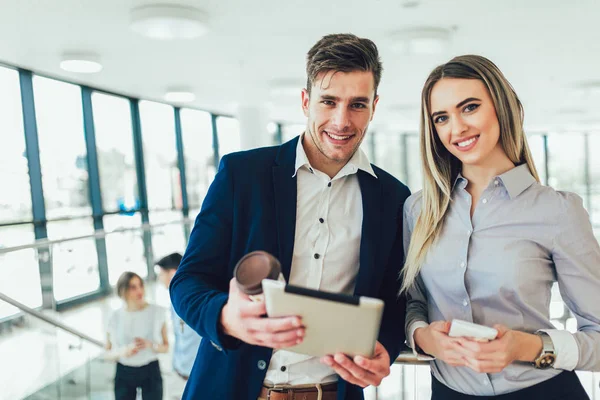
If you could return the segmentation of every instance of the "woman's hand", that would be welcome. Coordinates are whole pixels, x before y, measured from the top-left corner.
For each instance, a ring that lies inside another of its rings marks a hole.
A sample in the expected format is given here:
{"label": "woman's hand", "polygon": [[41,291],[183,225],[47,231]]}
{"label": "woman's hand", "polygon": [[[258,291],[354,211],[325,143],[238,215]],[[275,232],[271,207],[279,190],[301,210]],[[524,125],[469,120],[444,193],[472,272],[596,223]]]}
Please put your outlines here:
{"label": "woman's hand", "polygon": [[463,364],[480,373],[495,373],[500,372],[510,364],[515,361],[521,361],[530,362],[534,361],[541,352],[542,348],[542,341],[540,337],[536,335],[509,329],[502,325],[493,325],[498,332],[497,338],[489,342],[479,342],[466,338],[459,338],[460,347],[458,349],[465,363]]}
{"label": "woman's hand", "polygon": [[131,357],[138,353],[139,352],[139,348],[137,347],[136,343],[133,343],[131,344],[125,348],[125,350],[123,353],[124,357],[127,358]]}
{"label": "woman's hand", "polygon": [[435,357],[453,366],[462,366],[466,365],[461,352],[459,350],[459,338],[452,338],[448,336],[450,325],[450,321],[434,321],[426,328],[418,328],[414,333],[414,341],[424,352]]}
{"label": "woman's hand", "polygon": [[153,347],[153,342],[147,339],[137,337],[133,340],[135,345],[138,350],[148,349],[152,349]]}

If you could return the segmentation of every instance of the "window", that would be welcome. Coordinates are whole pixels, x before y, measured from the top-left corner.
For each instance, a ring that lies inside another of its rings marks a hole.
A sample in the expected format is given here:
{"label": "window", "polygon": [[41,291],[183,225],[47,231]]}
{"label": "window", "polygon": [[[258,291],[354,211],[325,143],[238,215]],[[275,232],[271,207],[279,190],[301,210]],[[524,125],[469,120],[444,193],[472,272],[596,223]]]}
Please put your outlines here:
{"label": "window", "polygon": [[[592,223],[600,233],[600,157],[595,156],[596,150],[600,150],[600,135],[596,134],[590,134],[588,137],[589,171],[590,175],[590,187],[589,187],[591,202],[589,209],[588,209],[591,215]],[[600,238],[600,235],[596,236]]]}
{"label": "window", "polygon": [[[571,133],[567,134],[552,134],[548,136],[548,158],[549,174],[548,185],[557,190],[568,191],[576,193],[585,199],[586,197],[585,172],[584,136],[577,133]],[[583,203],[586,207],[589,205]]]}
{"label": "window", "polygon": [[[109,282],[111,286],[116,285],[118,279],[121,274],[126,271],[131,271],[136,273],[143,278],[147,277],[147,266],[144,254],[144,247],[141,229],[132,231],[109,233],[105,238],[107,250],[107,262],[108,266]],[[121,229],[137,228],[141,228],[141,219],[138,213],[131,215],[109,215],[104,217],[104,223],[105,231],[110,232]]]}
{"label": "window", "polygon": [[149,209],[159,210],[178,209],[182,208],[181,186],[177,161],[176,141],[174,130],[174,112],[172,106],[142,100],[139,104],[142,134],[148,204]]}
{"label": "window", "polygon": [[[401,135],[394,132],[379,131],[375,135],[375,164],[400,180],[403,180],[403,170],[401,142]],[[365,140],[369,140],[368,135]]]}
{"label": "window", "polygon": [[[50,257],[52,264],[53,275],[54,297],[59,302],[70,298],[92,292],[98,289],[100,284],[98,266],[98,260],[94,238],[87,238],[64,242],[52,245],[50,251]],[[48,239],[61,239],[71,237],[90,235],[94,233],[92,218],[79,218],[74,220],[47,222]]]}
{"label": "window", "polygon": [[[182,109],[181,114],[183,149],[185,161],[188,202],[190,209],[196,210],[200,207],[210,185],[215,175],[214,155],[212,135],[212,119],[210,113],[187,109]],[[195,215],[190,214],[193,218]]]}
{"label": "window", "polygon": [[303,133],[306,129],[306,125],[302,124],[292,124],[290,125],[283,125],[282,128],[282,142],[284,143]]}
{"label": "window", "polygon": [[528,143],[534,162],[534,163],[542,184],[545,184],[546,180],[545,169],[544,141],[542,135],[532,135],[527,138]]}
{"label": "window", "polygon": [[40,77],[34,76],[33,83],[39,141],[43,189],[46,208],[46,216],[48,220],[64,217],[91,215],[89,195],[87,163],[87,154],[84,137],[82,115],[81,92],[78,86]]}
{"label": "window", "polygon": [[238,120],[227,117],[217,117],[217,129],[219,148],[219,156],[221,157],[227,154],[241,150],[240,133],[240,129]]}
{"label": "window", "polygon": [[[0,255],[0,267],[3,277],[0,281],[0,291],[8,296],[33,308],[40,307],[42,304],[41,287],[39,269],[37,259],[37,252],[32,249],[25,249]],[[33,225],[27,224],[0,227],[0,247],[10,247],[25,244],[32,243],[34,239]],[[0,319],[16,314],[18,310],[7,303],[0,301]]]}
{"label": "window", "polygon": [[150,213],[149,218],[150,225],[162,225],[152,228],[152,247],[155,261],[171,253],[176,252],[183,254],[186,246],[186,241],[184,229],[181,223],[173,224],[168,224],[169,222],[178,221],[182,221],[183,216],[180,211],[156,211]]}
{"label": "window", "polygon": [[406,151],[407,157],[407,168],[408,170],[406,174],[407,178],[407,182],[405,182],[410,189],[412,194],[422,189],[423,183],[423,176],[421,155],[420,148],[420,137],[415,134],[407,135],[406,141],[407,147]]}
{"label": "window", "polygon": [[32,217],[30,184],[26,154],[19,82],[19,77],[17,71],[0,67],[0,132],[2,132],[2,144],[0,148],[0,181],[4,187],[0,192],[0,223],[23,221],[30,221]]}
{"label": "window", "polygon": [[103,209],[107,212],[112,212],[122,210],[132,210],[139,208],[139,199],[132,133],[130,108],[128,99],[94,92],[92,98],[98,162]]}

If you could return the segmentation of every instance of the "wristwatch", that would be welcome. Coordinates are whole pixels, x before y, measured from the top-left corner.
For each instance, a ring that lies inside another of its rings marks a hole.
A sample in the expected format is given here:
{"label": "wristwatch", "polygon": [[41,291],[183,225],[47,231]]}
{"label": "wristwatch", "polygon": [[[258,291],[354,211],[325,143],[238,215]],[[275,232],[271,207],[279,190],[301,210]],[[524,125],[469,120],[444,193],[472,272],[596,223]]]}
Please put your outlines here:
{"label": "wristwatch", "polygon": [[538,369],[544,369],[551,368],[554,364],[556,359],[556,355],[553,343],[551,337],[548,333],[541,331],[534,333],[539,336],[542,340],[543,347],[541,352],[539,356],[534,360],[533,365]]}

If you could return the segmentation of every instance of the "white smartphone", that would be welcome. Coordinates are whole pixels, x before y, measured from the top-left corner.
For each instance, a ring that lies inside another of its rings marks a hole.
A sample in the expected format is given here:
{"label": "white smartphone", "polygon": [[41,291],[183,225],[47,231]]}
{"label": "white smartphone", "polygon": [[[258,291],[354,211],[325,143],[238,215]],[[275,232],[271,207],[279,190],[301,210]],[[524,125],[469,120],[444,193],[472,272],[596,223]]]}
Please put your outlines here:
{"label": "white smartphone", "polygon": [[451,337],[465,337],[473,339],[477,341],[488,342],[486,341],[494,340],[498,334],[497,330],[493,328],[457,319],[452,320],[450,330],[448,335]]}

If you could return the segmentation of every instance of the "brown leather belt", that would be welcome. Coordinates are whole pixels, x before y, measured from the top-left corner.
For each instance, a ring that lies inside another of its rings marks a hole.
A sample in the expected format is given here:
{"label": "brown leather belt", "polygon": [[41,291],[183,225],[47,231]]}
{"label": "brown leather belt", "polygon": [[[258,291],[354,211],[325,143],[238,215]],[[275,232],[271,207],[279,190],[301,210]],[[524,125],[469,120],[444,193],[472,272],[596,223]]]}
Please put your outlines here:
{"label": "brown leather belt", "polygon": [[329,383],[321,385],[321,397],[319,397],[319,390],[316,385],[283,386],[267,387],[263,386],[259,398],[266,400],[337,400],[337,383]]}

